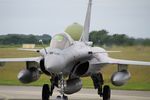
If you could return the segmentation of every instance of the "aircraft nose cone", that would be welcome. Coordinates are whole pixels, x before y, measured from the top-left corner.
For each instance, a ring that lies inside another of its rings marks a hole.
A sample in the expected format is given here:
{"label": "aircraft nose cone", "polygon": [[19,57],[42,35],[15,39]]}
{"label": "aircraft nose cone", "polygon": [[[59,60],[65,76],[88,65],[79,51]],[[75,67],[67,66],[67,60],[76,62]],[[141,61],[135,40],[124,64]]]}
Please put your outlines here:
{"label": "aircraft nose cone", "polygon": [[53,73],[57,73],[61,72],[64,67],[65,67],[65,63],[63,57],[61,55],[57,55],[51,54],[53,55],[47,55],[45,58],[45,67],[48,72]]}

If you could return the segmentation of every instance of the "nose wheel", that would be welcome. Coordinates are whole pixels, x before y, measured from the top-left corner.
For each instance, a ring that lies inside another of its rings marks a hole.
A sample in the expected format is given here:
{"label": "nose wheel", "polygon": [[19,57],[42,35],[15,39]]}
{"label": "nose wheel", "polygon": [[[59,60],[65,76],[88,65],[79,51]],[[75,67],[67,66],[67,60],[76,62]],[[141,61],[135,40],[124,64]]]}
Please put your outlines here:
{"label": "nose wheel", "polygon": [[57,98],[55,99],[60,100],[68,100],[68,97],[64,95],[62,96],[57,96]]}

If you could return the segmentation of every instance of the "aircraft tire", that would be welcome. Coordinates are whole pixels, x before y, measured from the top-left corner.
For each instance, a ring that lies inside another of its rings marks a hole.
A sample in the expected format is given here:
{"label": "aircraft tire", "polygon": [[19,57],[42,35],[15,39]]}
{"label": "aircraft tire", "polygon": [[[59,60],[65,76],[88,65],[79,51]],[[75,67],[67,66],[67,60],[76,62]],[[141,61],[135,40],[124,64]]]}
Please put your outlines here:
{"label": "aircraft tire", "polygon": [[42,93],[42,100],[49,100],[49,92],[50,94],[49,85],[48,84],[44,84],[43,86]]}
{"label": "aircraft tire", "polygon": [[110,100],[111,94],[111,90],[109,86],[107,85],[105,85],[103,89],[103,100]]}

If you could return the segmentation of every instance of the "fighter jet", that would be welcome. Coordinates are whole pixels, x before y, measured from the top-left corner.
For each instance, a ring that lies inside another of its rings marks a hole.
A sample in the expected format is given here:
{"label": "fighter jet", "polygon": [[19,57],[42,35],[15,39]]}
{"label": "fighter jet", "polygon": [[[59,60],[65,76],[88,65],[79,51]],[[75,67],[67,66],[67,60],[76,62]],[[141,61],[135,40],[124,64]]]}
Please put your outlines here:
{"label": "fighter jet", "polygon": [[1,58],[0,60],[1,64],[7,62],[26,62],[26,68],[19,72],[18,77],[19,80],[23,83],[28,83],[33,82],[39,79],[41,74],[45,74],[49,76],[50,78],[50,86],[49,84],[45,84],[43,85],[42,94],[42,100],[49,100],[53,93],[54,88],[57,87],[58,90],[59,88],[60,95],[56,97],[58,98],[56,99],[63,100],[68,100],[68,97],[66,95],[72,94],[78,92],[82,87],[82,82],[81,77],[89,77],[93,80],[94,86],[94,87],[99,92],[97,92],[99,96],[103,98],[103,100],[110,100],[111,94],[111,90],[109,86],[104,84],[102,73],[100,72],[102,68],[109,64],[116,64],[118,68],[117,72],[113,73],[111,77],[111,81],[113,85],[117,86],[121,86],[125,84],[130,78],[131,76],[129,71],[128,70],[128,65],[141,65],[150,66],[150,62],[136,61],[126,60],[116,59],[109,57],[108,53],[111,52],[118,52],[116,51],[107,51],[104,49],[100,47],[93,47],[91,41],[89,41],[89,37],[90,21],[92,4],[92,0],[89,0],[86,17],[85,20],[83,32],[79,40],[80,41],[74,41],[71,37],[71,36],[66,33],[60,34],[56,34],[52,39],[49,47],[41,49],[42,50],[34,49],[30,49],[31,51],[35,51],[40,53],[41,55],[40,57],[22,58]]}

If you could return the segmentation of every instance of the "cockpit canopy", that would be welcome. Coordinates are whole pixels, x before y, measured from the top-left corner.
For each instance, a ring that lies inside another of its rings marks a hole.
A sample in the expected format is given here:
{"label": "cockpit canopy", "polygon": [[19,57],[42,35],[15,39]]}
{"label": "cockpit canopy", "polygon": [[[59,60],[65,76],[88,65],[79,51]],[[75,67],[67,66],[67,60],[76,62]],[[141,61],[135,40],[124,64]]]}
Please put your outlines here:
{"label": "cockpit canopy", "polygon": [[50,47],[53,48],[63,49],[68,47],[71,43],[71,42],[68,36],[64,33],[62,34],[58,34],[53,37],[50,44]]}

